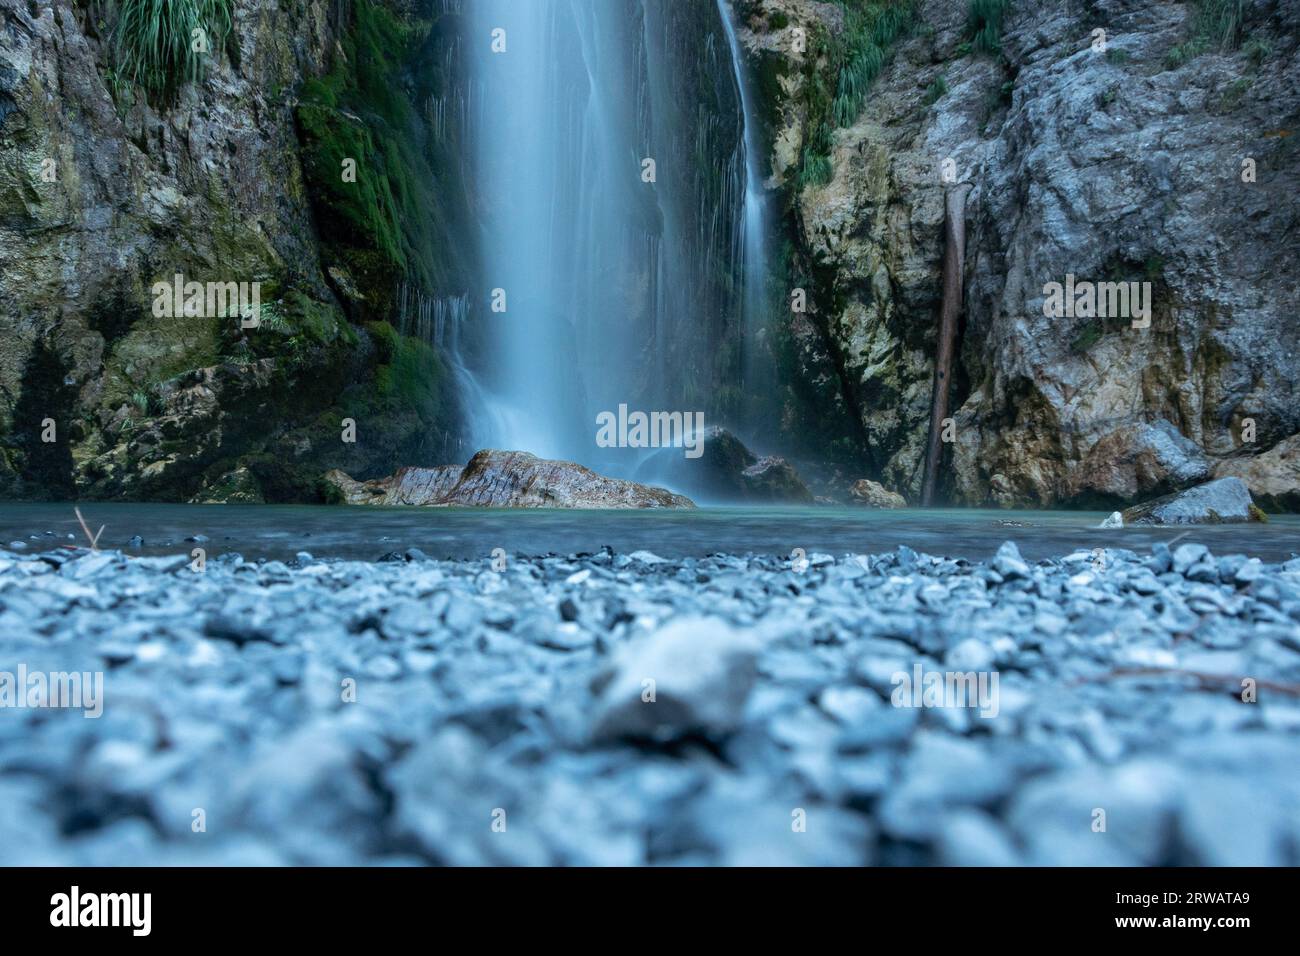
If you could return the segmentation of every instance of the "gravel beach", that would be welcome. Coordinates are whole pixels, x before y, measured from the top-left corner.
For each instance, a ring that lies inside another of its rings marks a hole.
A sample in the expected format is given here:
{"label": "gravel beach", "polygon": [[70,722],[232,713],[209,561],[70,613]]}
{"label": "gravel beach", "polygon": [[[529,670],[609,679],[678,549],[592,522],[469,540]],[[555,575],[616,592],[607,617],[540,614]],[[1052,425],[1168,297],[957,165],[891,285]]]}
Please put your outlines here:
{"label": "gravel beach", "polygon": [[[879,555],[736,556],[665,560],[646,552],[436,562],[415,551],[374,562],[315,560],[252,562],[226,554],[194,571],[190,556],[132,558],[115,551],[0,552],[0,864],[350,865],[355,864],[1300,865],[1300,558],[1278,563],[1210,553],[1193,538],[1173,549],[1084,551],[1032,564],[1010,542],[985,564],[932,557],[905,548]],[[99,700],[54,709],[31,682],[67,673],[103,676]]]}

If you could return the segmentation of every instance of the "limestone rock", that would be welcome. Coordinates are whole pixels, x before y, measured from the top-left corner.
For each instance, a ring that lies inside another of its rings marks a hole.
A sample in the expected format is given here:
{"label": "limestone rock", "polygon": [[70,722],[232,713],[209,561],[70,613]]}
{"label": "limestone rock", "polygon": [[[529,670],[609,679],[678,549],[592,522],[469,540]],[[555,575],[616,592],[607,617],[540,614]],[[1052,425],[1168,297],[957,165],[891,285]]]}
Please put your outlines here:
{"label": "limestone rock", "polygon": [[485,450],[478,452],[466,466],[441,466],[433,468],[404,468],[388,478],[359,482],[337,469],[325,474],[325,481],[346,504],[391,505],[601,509],[610,508],[694,508],[689,499],[660,488],[603,476],[575,463],[542,459],[525,452]]}
{"label": "limestone rock", "polygon": [[1222,462],[1215,469],[1215,477],[1235,476],[1242,480],[1261,507],[1283,511],[1300,511],[1300,435],[1295,435],[1282,441],[1264,453],[1251,458],[1232,458]]}
{"label": "limestone rock", "polygon": [[431,467],[406,467],[399,469],[395,475],[366,481],[355,481],[339,469],[332,470],[325,475],[326,484],[334,489],[346,504],[403,505],[434,505],[442,502],[454,486],[463,471],[463,466],[450,465]]}
{"label": "limestone rock", "polygon": [[1260,512],[1253,502],[1245,484],[1238,478],[1228,477],[1219,479],[1127,509],[1122,516],[1125,525],[1171,525],[1234,522],[1260,520]]}
{"label": "limestone rock", "polygon": [[1098,529],[1108,530],[1119,529],[1123,528],[1124,524],[1123,517],[1121,512],[1112,512],[1108,517],[1101,522]]}
{"label": "limestone rock", "polygon": [[472,458],[443,503],[466,506],[584,508],[682,508],[695,506],[689,499],[660,488],[602,476],[581,465],[569,462],[542,459],[525,452],[482,450]]}
{"label": "limestone rock", "polygon": [[886,509],[896,509],[906,507],[906,501],[903,496],[887,489],[878,483],[867,479],[859,479],[850,490],[851,500],[853,504],[869,508]]}
{"label": "limestone rock", "polygon": [[1166,494],[1205,480],[1209,472],[1209,463],[1203,451],[1166,420],[1161,419],[1151,424],[1143,423],[1121,427],[1097,442],[1070,476],[1069,498],[1088,500],[1100,499],[1108,503],[1131,503],[1152,495]]}

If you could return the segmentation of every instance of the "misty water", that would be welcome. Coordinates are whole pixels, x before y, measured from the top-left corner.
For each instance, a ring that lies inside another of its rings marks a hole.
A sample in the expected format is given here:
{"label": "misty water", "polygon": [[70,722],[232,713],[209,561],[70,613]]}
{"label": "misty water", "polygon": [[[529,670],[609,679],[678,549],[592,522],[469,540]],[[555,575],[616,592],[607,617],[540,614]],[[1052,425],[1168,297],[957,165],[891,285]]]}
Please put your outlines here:
{"label": "misty water", "polygon": [[[585,511],[300,506],[98,503],[81,506],[92,533],[104,526],[99,547],[152,555],[184,552],[201,545],[211,556],[233,550],[246,558],[291,559],[302,550],[314,556],[370,560],[414,546],[432,558],[487,558],[496,547],[512,554],[534,555],[594,552],[607,545],[622,554],[642,549],[667,558],[702,556],[718,552],[788,555],[796,548],[835,555],[891,551],[902,545],[927,553],[979,561],[989,558],[1003,541],[1014,540],[1029,561],[1057,557],[1078,548],[1126,548],[1144,554],[1154,542],[1206,544],[1215,554],[1241,553],[1273,562],[1300,553],[1300,516],[1273,516],[1267,524],[1097,529],[1105,515],[1091,512],[934,509],[883,511],[828,507],[718,507],[689,510]],[[20,540],[33,552],[63,545],[87,543],[70,505],[64,504],[0,504],[0,546]],[[144,546],[131,547],[130,538],[139,535]],[[186,541],[202,535],[207,541]]]}
{"label": "misty water", "polygon": [[477,244],[491,305],[475,317],[484,345],[462,365],[458,354],[452,357],[470,439],[477,447],[511,448],[579,462],[604,473],[628,478],[642,463],[640,456],[612,452],[596,442],[596,415],[619,408],[698,411],[753,442],[754,423],[745,420],[755,391],[775,388],[759,347],[767,266],[759,149],[745,103],[745,85],[725,3],[718,6],[722,30],[696,48],[680,42],[688,11],[670,4],[628,8],[599,0],[484,0],[468,9],[476,34],[495,41],[474,46],[470,59],[469,164],[479,189]]}

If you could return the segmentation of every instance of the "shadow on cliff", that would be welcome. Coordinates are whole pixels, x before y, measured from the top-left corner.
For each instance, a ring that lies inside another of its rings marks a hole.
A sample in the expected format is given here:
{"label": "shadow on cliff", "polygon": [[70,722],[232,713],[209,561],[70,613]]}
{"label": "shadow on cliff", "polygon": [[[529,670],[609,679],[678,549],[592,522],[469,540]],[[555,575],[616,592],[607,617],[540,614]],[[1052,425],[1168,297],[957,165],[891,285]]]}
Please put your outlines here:
{"label": "shadow on cliff", "polygon": [[[13,409],[11,431],[5,439],[15,474],[9,477],[9,493],[26,498],[45,500],[68,500],[74,497],[73,461],[70,448],[71,430],[77,402],[77,389],[65,383],[70,368],[46,340],[37,340],[22,373],[23,388]],[[53,442],[42,441],[46,419],[53,421]]]}

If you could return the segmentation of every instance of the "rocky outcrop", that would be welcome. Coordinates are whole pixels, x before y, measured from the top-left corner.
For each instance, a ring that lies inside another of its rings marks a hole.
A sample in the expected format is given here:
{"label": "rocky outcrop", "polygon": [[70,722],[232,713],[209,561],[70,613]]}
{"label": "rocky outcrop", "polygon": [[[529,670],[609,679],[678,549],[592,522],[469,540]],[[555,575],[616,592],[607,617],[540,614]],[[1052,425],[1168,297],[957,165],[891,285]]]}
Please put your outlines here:
{"label": "rocky outcrop", "polygon": [[1209,475],[1209,463],[1203,451],[1169,422],[1162,419],[1150,424],[1141,423],[1122,426],[1095,443],[1070,476],[1066,496],[1074,502],[1107,504],[1132,502],[1144,494],[1166,494],[1204,480]]}
{"label": "rocky outcrop", "polygon": [[[421,166],[425,90],[405,70],[430,32],[429,5],[367,0],[347,3],[234,0],[230,36],[202,57],[202,80],[161,91],[125,80],[112,37],[118,8],[100,3],[0,4],[0,418],[0,494],[9,497],[117,497],[165,500],[312,500],[318,475],[329,465],[379,474],[400,464],[443,459],[456,446],[455,399],[435,348],[402,330],[397,293],[402,281],[423,289],[464,278],[454,244],[435,234],[455,217],[431,214],[432,176]],[[234,314],[158,315],[155,282],[259,283],[260,325],[246,328]],[[359,161],[355,183],[342,182],[341,157]],[[350,419],[359,440],[343,438]]]}
{"label": "rocky outcrop", "polygon": [[335,469],[324,475],[333,500],[356,505],[401,505],[466,507],[593,509],[630,508],[694,508],[690,499],[664,489],[600,475],[576,463],[541,459],[527,452],[481,450],[464,467],[404,468],[389,478],[360,482]]}
{"label": "rocky outcrop", "polygon": [[1252,457],[1231,458],[1221,462],[1215,468],[1216,477],[1234,476],[1244,482],[1259,505],[1264,509],[1295,512],[1300,510],[1300,436],[1291,436],[1267,451]]}
{"label": "rocky outcrop", "polygon": [[[1008,4],[991,51],[973,42],[967,0],[917,0],[909,34],[895,43],[858,116],[829,133],[830,178],[804,177],[823,107],[817,98],[836,88],[835,66],[826,55],[842,28],[842,9],[805,0],[751,0],[741,38],[770,98],[772,184],[790,194],[798,249],[793,271],[812,284],[810,313],[790,320],[803,379],[834,384],[828,414],[843,403],[857,422],[861,469],[912,495],[920,479],[938,317],[945,191],[968,183],[965,315],[945,488],[949,500],[973,505],[1128,504],[1218,472],[1220,462],[1240,469],[1253,448],[1268,449],[1300,431],[1300,354],[1290,347],[1300,329],[1300,288],[1276,279],[1297,272],[1296,213],[1289,184],[1300,105],[1300,8],[1267,0],[1243,3],[1241,24],[1224,46],[1208,38],[1201,4],[1139,0],[1083,5],[1064,0]],[[1049,282],[1066,283],[1068,274],[1085,281],[1149,283],[1151,316],[1046,316],[1043,308]],[[814,39],[796,53],[796,29]]]}
{"label": "rocky outcrop", "polygon": [[896,509],[906,507],[906,501],[903,496],[888,490],[878,483],[865,479],[861,479],[854,483],[850,491],[850,499],[852,504],[868,508],[885,509]]}
{"label": "rocky outcrop", "polygon": [[1123,525],[1170,525],[1243,522],[1261,520],[1263,516],[1255,505],[1245,484],[1236,477],[1219,479],[1130,508],[1122,513]]}

